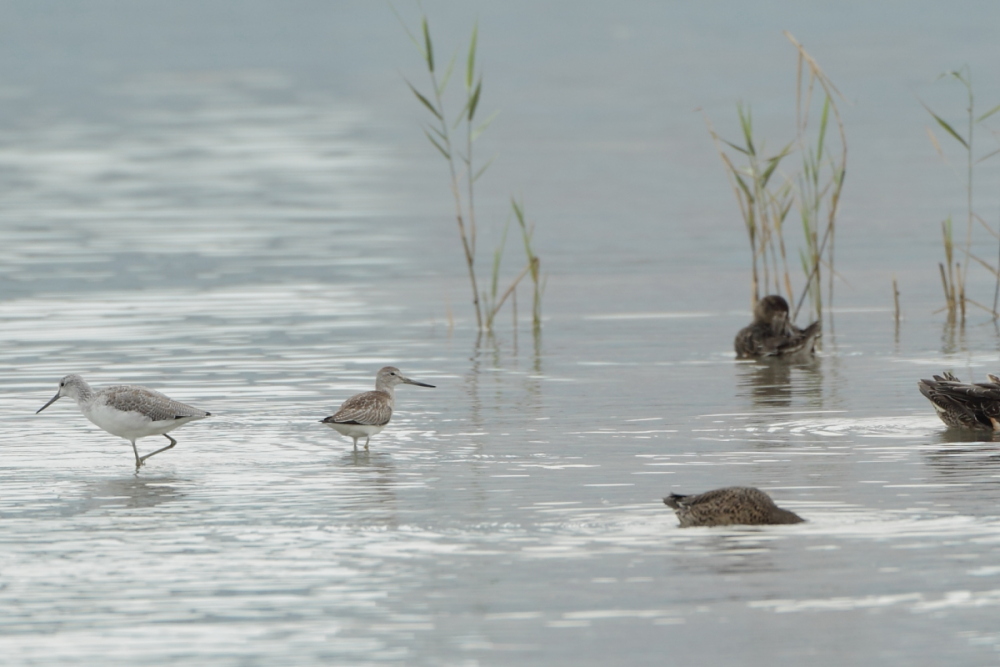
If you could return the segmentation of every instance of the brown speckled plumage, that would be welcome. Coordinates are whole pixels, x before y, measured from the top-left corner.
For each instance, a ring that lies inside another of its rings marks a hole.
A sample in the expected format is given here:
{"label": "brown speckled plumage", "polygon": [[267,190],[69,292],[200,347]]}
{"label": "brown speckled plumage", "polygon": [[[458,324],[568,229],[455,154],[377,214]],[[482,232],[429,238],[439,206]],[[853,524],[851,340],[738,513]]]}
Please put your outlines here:
{"label": "brown speckled plumage", "polygon": [[776,295],[769,295],[759,300],[754,311],[754,321],[739,331],[734,340],[734,347],[738,358],[793,356],[799,354],[810,354],[814,352],[816,340],[821,334],[821,325],[819,321],[814,322],[804,329],[800,329],[789,321],[789,306],[783,297]]}
{"label": "brown speckled plumage", "polygon": [[726,487],[695,495],[672,494],[664,499],[664,503],[674,509],[680,522],[680,527],[738,525],[762,525],[799,523],[805,521],[793,512],[777,507],[767,494],[755,487]]}
{"label": "brown speckled plumage", "polygon": [[963,383],[949,371],[940,375],[935,375],[933,380],[920,380],[917,385],[922,394],[931,401],[940,419],[949,427],[977,430],[1000,431],[1000,377],[988,374],[989,383]]}
{"label": "brown speckled plumage", "polygon": [[346,400],[335,414],[323,420],[328,422],[384,426],[390,421],[394,405],[394,396],[388,392],[376,390],[358,394]]}
{"label": "brown speckled plumage", "polygon": [[321,422],[345,436],[352,438],[356,451],[358,439],[365,436],[365,449],[368,449],[371,435],[377,434],[389,423],[394,409],[394,386],[403,383],[426,387],[434,386],[406,378],[396,367],[388,366],[380,369],[376,377],[376,390],[355,395],[345,401],[334,415],[324,418]]}

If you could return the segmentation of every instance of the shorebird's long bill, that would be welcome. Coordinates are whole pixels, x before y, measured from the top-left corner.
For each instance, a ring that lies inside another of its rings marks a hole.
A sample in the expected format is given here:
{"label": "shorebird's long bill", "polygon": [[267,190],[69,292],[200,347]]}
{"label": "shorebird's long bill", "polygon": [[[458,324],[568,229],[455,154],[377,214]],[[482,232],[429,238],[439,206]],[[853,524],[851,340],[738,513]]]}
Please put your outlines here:
{"label": "shorebird's long bill", "polygon": [[44,410],[55,402],[60,398],[62,394],[58,393],[35,413],[37,414]]}
{"label": "shorebird's long bill", "polygon": [[420,382],[401,376],[400,379],[405,383],[423,387],[434,388],[436,386]]}

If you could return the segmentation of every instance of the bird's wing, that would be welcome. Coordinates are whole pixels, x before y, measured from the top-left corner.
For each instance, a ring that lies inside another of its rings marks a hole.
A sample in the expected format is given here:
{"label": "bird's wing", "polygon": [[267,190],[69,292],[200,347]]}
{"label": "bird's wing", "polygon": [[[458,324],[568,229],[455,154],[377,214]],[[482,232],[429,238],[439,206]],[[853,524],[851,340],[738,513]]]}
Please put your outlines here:
{"label": "bird's wing", "polygon": [[147,416],[153,421],[163,421],[188,417],[204,417],[210,415],[206,411],[200,410],[172,399],[159,392],[144,387],[127,385],[110,386],[101,392],[103,401],[111,408],[126,412],[138,412]]}
{"label": "bird's wing", "polygon": [[375,391],[369,391],[352,397],[345,401],[337,412],[323,421],[338,423],[354,423],[362,425],[385,426],[389,421],[392,414],[392,407],[386,399],[387,395],[383,392]]}

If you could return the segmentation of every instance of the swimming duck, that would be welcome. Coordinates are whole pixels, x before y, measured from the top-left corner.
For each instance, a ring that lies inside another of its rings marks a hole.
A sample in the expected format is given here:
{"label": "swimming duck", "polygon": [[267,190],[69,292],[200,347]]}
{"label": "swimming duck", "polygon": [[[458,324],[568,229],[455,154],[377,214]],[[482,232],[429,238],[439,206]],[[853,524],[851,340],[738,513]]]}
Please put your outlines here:
{"label": "swimming duck", "polygon": [[814,322],[804,329],[800,329],[789,321],[789,306],[786,300],[778,295],[768,295],[758,301],[754,309],[754,321],[737,334],[734,343],[737,358],[793,356],[800,353],[810,355],[814,352],[816,339],[821,335],[821,321]]}
{"label": "swimming duck", "polygon": [[1000,377],[987,373],[988,383],[963,383],[949,371],[940,375],[935,375],[933,380],[920,380],[917,385],[921,393],[930,400],[941,420],[950,427],[979,430],[1000,431]]}
{"label": "swimming duck", "polygon": [[806,521],[793,512],[777,507],[766,493],[754,487],[726,487],[695,495],[672,494],[663,499],[664,503],[675,510],[681,527],[737,525],[793,524]]}

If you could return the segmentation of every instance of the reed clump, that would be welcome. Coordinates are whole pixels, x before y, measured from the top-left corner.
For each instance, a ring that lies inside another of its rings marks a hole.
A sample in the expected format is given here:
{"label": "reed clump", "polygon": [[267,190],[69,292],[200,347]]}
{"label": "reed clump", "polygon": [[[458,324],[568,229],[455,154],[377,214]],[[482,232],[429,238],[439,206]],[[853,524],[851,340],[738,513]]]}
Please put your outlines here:
{"label": "reed clump", "polygon": [[[964,264],[956,258],[952,215],[942,222],[942,239],[945,261],[938,264],[944,292],[947,320],[950,324],[965,323],[968,305],[973,305],[991,314],[995,321],[998,317],[998,301],[1000,293],[1000,234],[975,211],[974,201],[975,168],[979,164],[999,153],[1000,148],[978,156],[975,142],[977,126],[985,128],[985,121],[1000,111],[1000,104],[979,115],[975,111],[975,99],[970,68],[966,66],[943,74],[937,78],[957,82],[964,88],[965,105],[964,132],[960,132],[954,124],[948,122],[920,99],[921,104],[940,128],[955,142],[960,146],[963,156],[963,173],[965,196],[966,235],[964,245],[959,245],[959,251],[965,260]],[[976,263],[988,271],[994,278],[995,284],[992,308],[968,297],[966,289],[971,263]],[[994,266],[973,251],[973,231],[977,224],[998,240],[998,265]],[[927,131],[930,141],[940,156],[945,159],[945,153],[932,128],[928,126]]]}
{"label": "reed clump", "polygon": [[[772,154],[765,149],[765,142],[755,133],[750,106],[737,103],[737,114],[742,134],[739,143],[723,139],[706,118],[708,130],[716,146],[740,209],[751,250],[751,306],[761,298],[761,292],[783,294],[796,305],[792,318],[796,318],[807,296],[816,319],[822,319],[824,310],[823,283],[824,272],[828,275],[826,305],[832,304],[835,277],[834,256],[836,221],[846,173],[847,149],[846,134],[837,101],[844,99],[816,61],[787,30],[784,35],[797,50],[795,137]],[[786,223],[793,206],[797,212],[803,235],[798,257],[805,281],[799,296],[794,292],[785,239]],[[787,167],[793,154],[800,156],[798,166]]]}
{"label": "reed clump", "polygon": [[532,303],[533,331],[537,334],[541,328],[541,299],[545,284],[540,275],[540,260],[533,248],[534,225],[526,221],[524,203],[511,198],[511,214],[518,222],[525,252],[525,265],[502,292],[499,284],[502,261],[505,253],[510,216],[505,225],[500,242],[494,251],[489,290],[480,290],[476,264],[477,250],[477,227],[475,185],[494,160],[479,161],[474,151],[476,141],[498,115],[496,111],[483,120],[478,114],[483,88],[483,76],[477,65],[478,25],[474,26],[464,56],[463,92],[459,99],[460,110],[452,115],[446,106],[447,90],[458,59],[458,53],[452,56],[442,69],[438,69],[427,16],[421,15],[419,37],[409,30],[397,12],[397,17],[421,55],[429,77],[429,94],[424,94],[410,82],[406,82],[415,97],[432,117],[424,129],[426,137],[446,162],[450,188],[455,208],[455,216],[471,290],[472,300],[478,331],[492,333],[497,315],[513,293],[516,304],[516,289],[527,276],[532,280]]}

